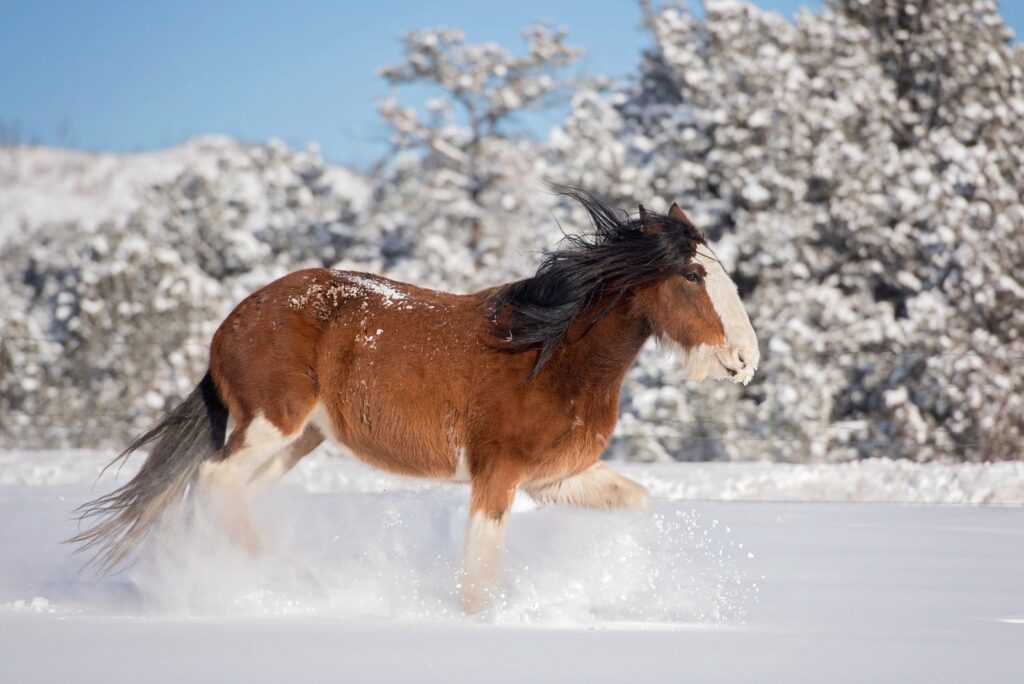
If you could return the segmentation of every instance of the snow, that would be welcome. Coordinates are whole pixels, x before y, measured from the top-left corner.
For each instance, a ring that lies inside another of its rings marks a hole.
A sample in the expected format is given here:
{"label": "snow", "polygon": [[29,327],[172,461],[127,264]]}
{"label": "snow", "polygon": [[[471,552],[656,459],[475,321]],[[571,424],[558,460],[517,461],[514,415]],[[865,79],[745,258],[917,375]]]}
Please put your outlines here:
{"label": "snow", "polygon": [[1024,505],[1024,462],[1005,462],[989,464],[919,464],[888,459],[869,459],[839,464],[704,463],[659,464],[646,466],[628,465],[619,469],[649,487],[653,494],[674,500],[711,499],[761,501],[833,501]]}
{"label": "snow", "polygon": [[[310,310],[324,321],[330,318],[339,305],[339,298],[351,299],[362,298],[362,309],[368,308],[365,299],[369,294],[380,298],[383,308],[392,308],[396,302],[407,300],[409,295],[395,288],[391,283],[382,279],[334,270],[334,274],[344,279],[346,283],[332,282],[320,282],[314,279],[309,284],[305,292],[299,295],[291,296],[288,300],[289,307],[295,310]],[[411,305],[407,304],[405,308],[412,309]]]}
{"label": "snow", "polygon": [[[225,136],[203,136],[166,150],[128,154],[94,153],[64,149],[27,146],[0,148],[0,246],[24,236],[26,230],[52,223],[75,223],[88,231],[104,221],[120,219],[141,206],[146,199],[146,192],[155,185],[169,182],[187,169],[213,177],[217,174],[219,161],[227,155],[243,155],[246,145]],[[335,193],[350,198],[355,206],[362,206],[369,198],[369,185],[362,176],[344,167],[327,166],[323,177]]]}
{"label": "snow", "polygon": [[763,186],[757,183],[751,183],[743,187],[741,194],[744,200],[752,206],[759,207],[766,206],[771,197],[771,193]]}
{"label": "snow", "polygon": [[[178,681],[185,680],[528,681],[1018,681],[1024,632],[1024,462],[956,462],[1021,458],[1024,406],[1019,370],[1024,330],[1021,244],[1021,51],[1012,46],[994,3],[937,3],[915,32],[896,29],[900,3],[840,3],[790,22],[735,0],[721,0],[699,18],[676,6],[659,9],[639,68],[617,85],[584,79],[571,84],[572,111],[547,141],[511,134],[519,112],[554,100],[578,54],[559,29],[532,27],[522,58],[495,44],[469,45],[459,29],[419,30],[405,37],[401,62],[380,72],[391,85],[440,88],[423,113],[385,99],[379,108],[395,147],[372,179],[324,164],[318,153],[209,137],[159,152],[115,156],[29,147],[0,147],[0,330],[3,437],[7,445],[102,445],[121,443],[190,389],[206,367],[209,336],[233,303],[275,276],[312,265],[385,273],[394,279],[461,293],[528,276],[559,232],[585,230],[579,211],[539,191],[535,179],[547,178],[588,189],[625,207],[682,202],[747,285],[744,304],[770,352],[750,387],[684,384],[677,363],[646,348],[624,385],[621,420],[609,454],[620,458],[787,462],[613,463],[653,493],[650,515],[539,508],[522,497],[512,511],[504,592],[482,616],[464,616],[456,601],[467,489],[395,478],[322,452],[306,460],[256,510],[265,545],[259,558],[242,555],[197,517],[185,532],[163,535],[140,564],[121,575],[97,581],[59,541],[73,534],[72,509],[112,486],[113,473],[94,483],[110,451],[0,451],[0,681]],[[290,303],[305,307],[342,294],[373,295],[386,306],[429,306],[383,280],[355,276],[335,290],[311,290]],[[906,89],[893,53],[922,65]],[[373,325],[363,338],[372,347],[384,330]],[[874,458],[896,454],[922,463]]]}
{"label": "snow", "polygon": [[366,292],[374,294],[382,298],[385,307],[389,307],[395,302],[406,300],[408,298],[407,294],[395,288],[394,284],[383,279],[354,274],[347,273],[343,276],[357,288],[357,292],[361,293]]}
{"label": "snow", "polygon": [[[646,486],[654,496],[672,501],[692,500],[897,503],[1024,505],[1024,461],[988,463],[919,464],[904,460],[870,459],[838,464],[776,464],[765,462],[656,463],[648,464],[609,461],[609,466]],[[108,450],[13,450],[0,450],[0,486],[41,487],[93,484],[97,474],[116,454]],[[394,476],[368,468],[323,446],[287,477],[290,484],[312,493],[329,494],[352,492],[384,494],[397,491],[437,490],[437,484]],[[130,463],[123,468],[122,476],[129,476],[135,469]]]}
{"label": "snow", "polygon": [[[999,466],[908,465],[877,461],[853,467],[750,464],[613,465],[652,488],[652,513],[628,514],[537,507],[518,499],[511,518],[504,594],[493,608],[478,617],[461,615],[454,595],[466,517],[467,489],[391,477],[342,458],[318,454],[302,464],[256,509],[266,548],[258,559],[236,552],[199,521],[185,534],[165,537],[145,561],[123,574],[102,580],[77,572],[80,560],[58,541],[72,533],[71,508],[113,484],[108,476],[92,487],[99,466],[112,455],[104,451],[0,452],[0,672],[4,681],[115,681],[247,680],[449,681],[485,677],[490,681],[688,681],[938,681],[1013,681],[1018,669],[1024,610],[1024,510],[1018,507],[702,500],[690,498],[774,498],[779,495],[871,499],[886,487],[908,501],[940,496],[942,481],[989,488],[997,481],[1021,487],[1021,470]],[[851,476],[865,486],[833,486]]]}

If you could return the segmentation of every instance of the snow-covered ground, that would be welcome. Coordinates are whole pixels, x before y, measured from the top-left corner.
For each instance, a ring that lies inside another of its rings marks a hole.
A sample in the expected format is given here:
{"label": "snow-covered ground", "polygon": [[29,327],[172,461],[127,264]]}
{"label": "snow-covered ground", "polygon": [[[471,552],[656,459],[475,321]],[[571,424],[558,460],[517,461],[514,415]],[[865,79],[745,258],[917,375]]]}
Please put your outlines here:
{"label": "snow-covered ground", "polygon": [[[777,466],[753,464],[618,466],[651,488],[655,501],[650,515],[537,508],[526,499],[518,501],[511,519],[505,594],[489,612],[472,617],[461,615],[454,595],[466,508],[466,489],[383,476],[347,459],[317,455],[305,462],[257,510],[267,549],[258,560],[235,551],[206,529],[163,541],[144,562],[122,575],[102,580],[78,572],[79,561],[59,541],[72,533],[71,508],[113,484],[109,477],[92,484],[109,452],[0,452],[0,681],[284,681],[334,680],[371,681],[706,681],[1019,681],[1024,623],[1024,507],[861,503],[874,500],[1021,501],[1024,470],[1018,463],[989,466],[912,466],[881,461],[841,466]],[[809,502],[830,497],[843,503]]]}
{"label": "snow-covered ground", "polygon": [[[651,464],[612,462],[612,467],[647,486],[654,497],[670,500],[714,500],[924,503],[1024,505],[1024,461],[988,463],[921,464],[903,460],[873,459],[836,464],[777,464],[766,462],[657,463]],[[115,455],[105,450],[0,450],[0,486],[53,486],[92,483],[98,473]],[[313,493],[364,492],[381,493],[398,490],[437,489],[437,484],[395,477],[368,468],[349,458],[336,456],[323,446],[288,475],[287,483]],[[132,464],[126,465],[124,475],[132,470]]]}

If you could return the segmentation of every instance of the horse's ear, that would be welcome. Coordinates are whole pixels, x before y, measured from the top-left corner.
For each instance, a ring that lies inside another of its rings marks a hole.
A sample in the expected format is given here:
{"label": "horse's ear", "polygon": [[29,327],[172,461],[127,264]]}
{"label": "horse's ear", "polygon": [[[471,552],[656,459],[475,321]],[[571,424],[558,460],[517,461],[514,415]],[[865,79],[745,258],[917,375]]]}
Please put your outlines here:
{"label": "horse's ear", "polygon": [[643,205],[639,203],[639,217],[642,230],[645,234],[650,235],[654,234],[658,232],[659,227],[655,221],[652,221],[650,216]]}
{"label": "horse's ear", "polygon": [[690,219],[677,203],[673,203],[670,208],[668,214],[670,217],[674,219],[690,226],[694,226],[693,222]]}

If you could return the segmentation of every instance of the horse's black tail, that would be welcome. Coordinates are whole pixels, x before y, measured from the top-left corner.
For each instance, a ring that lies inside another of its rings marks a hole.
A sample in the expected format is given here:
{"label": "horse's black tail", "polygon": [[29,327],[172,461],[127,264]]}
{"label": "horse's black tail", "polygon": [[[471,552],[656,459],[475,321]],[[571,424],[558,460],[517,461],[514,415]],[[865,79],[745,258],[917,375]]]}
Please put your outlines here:
{"label": "horse's black tail", "polygon": [[189,484],[193,482],[203,461],[214,455],[224,445],[228,411],[215,388],[209,370],[190,395],[146,432],[137,438],[115,459],[105,469],[126,459],[135,451],[152,444],[147,457],[137,474],[123,486],[78,508],[79,521],[96,518],[95,525],[66,541],[80,545],[78,552],[93,550],[93,556],[86,565],[97,564],[103,573],[108,573],[121,563],[136,549],[166,512],[184,501]]}

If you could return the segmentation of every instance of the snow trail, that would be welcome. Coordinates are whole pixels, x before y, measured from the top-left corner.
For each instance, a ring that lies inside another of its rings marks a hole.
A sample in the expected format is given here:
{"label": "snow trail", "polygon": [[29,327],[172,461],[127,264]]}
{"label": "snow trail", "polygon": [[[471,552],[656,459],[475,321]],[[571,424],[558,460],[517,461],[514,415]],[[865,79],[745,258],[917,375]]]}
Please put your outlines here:
{"label": "snow trail", "polygon": [[[740,623],[756,590],[742,572],[747,556],[730,532],[687,506],[663,505],[653,515],[540,508],[522,494],[514,506],[504,587],[489,610],[479,616],[463,616],[457,600],[469,494],[466,486],[435,484],[387,476],[345,459],[317,457],[255,507],[255,515],[264,536],[264,550],[257,558],[233,546],[198,513],[179,529],[163,530],[140,562],[119,575],[97,581],[88,575],[77,576],[80,560],[58,543],[74,531],[69,512],[97,491],[85,485],[95,477],[96,466],[110,455],[103,452],[53,453],[9,452],[0,457],[5,475],[0,484],[26,510],[45,509],[32,524],[18,530],[29,561],[0,565],[0,610],[102,615],[235,617],[302,616],[455,624],[478,623],[572,627],[620,623],[674,625]],[[102,480],[95,488],[110,488],[114,483]]]}
{"label": "snow trail", "polygon": [[[199,516],[185,535],[164,537],[153,555],[126,573],[99,581],[78,573],[79,563],[59,541],[73,532],[69,511],[91,495],[96,468],[111,455],[104,452],[0,452],[0,643],[19,645],[3,651],[0,671],[20,680],[66,681],[76,673],[107,682],[230,678],[270,682],[289,676],[311,681],[355,672],[362,681],[454,681],[487,676],[490,681],[622,681],[642,670],[645,680],[749,681],[753,671],[788,681],[846,681],[969,680],[980,671],[991,681],[1010,681],[1017,668],[1024,600],[1018,581],[1024,570],[1022,507],[684,501],[685,483],[701,472],[711,481],[721,468],[630,465],[630,475],[664,487],[665,497],[655,492],[651,516],[540,507],[520,498],[512,514],[505,591],[486,614],[465,617],[458,608],[456,585],[466,514],[466,488],[392,478],[343,459],[316,456],[298,469],[257,510],[266,552],[254,559],[226,544]],[[781,491],[794,473],[777,468],[754,471],[753,483],[777,473]],[[915,470],[922,480],[944,481],[943,468]],[[865,472],[892,473],[894,465],[866,464]]]}

